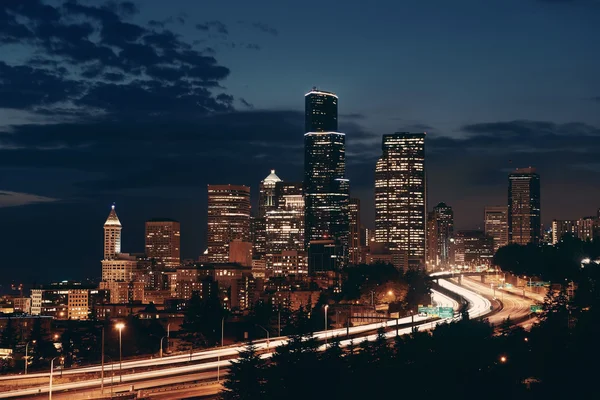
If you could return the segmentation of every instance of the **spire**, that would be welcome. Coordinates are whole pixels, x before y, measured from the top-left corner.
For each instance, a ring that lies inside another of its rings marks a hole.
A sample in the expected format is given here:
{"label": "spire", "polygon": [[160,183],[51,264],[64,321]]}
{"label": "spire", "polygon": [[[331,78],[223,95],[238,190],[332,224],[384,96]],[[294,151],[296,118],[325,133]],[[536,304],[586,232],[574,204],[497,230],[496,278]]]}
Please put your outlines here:
{"label": "spire", "polygon": [[104,225],[105,226],[119,226],[120,228],[121,224],[120,221],[116,213],[115,208],[115,204],[113,203],[111,207],[111,210],[107,219]]}
{"label": "spire", "polygon": [[276,170],[272,169],[270,174],[262,181],[265,182],[280,182],[282,181],[275,173],[275,171]]}

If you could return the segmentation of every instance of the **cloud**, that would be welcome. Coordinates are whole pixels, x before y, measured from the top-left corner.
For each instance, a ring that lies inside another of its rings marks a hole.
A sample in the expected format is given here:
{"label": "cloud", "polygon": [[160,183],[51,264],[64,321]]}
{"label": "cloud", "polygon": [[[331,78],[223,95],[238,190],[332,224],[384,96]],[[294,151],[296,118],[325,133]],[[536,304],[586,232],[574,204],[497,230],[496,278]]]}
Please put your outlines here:
{"label": "cloud", "polygon": [[210,21],[200,24],[196,24],[196,29],[207,32],[211,31],[227,36],[229,33],[227,26],[224,23],[219,21],[213,20],[214,21]]}
{"label": "cloud", "polygon": [[365,115],[360,113],[349,113],[347,114],[340,114],[340,117],[344,119],[356,120],[360,120],[365,119]]}
{"label": "cloud", "polygon": [[254,108],[253,104],[250,103],[243,98],[239,98],[239,101],[246,107],[250,109],[252,109]]}
{"label": "cloud", "polygon": [[[73,0],[55,3],[45,3],[39,0],[24,2],[10,1],[0,4],[0,49],[7,44],[20,43],[31,57],[20,65],[0,60],[0,107],[48,112],[70,109],[69,115],[100,114],[120,118],[163,116],[171,111],[195,113],[201,115],[213,112],[230,112],[232,101],[213,92],[230,73],[228,68],[219,64],[212,49],[205,51],[197,50],[174,32],[164,28],[166,22],[152,21],[144,26],[126,20],[139,11],[132,2],[83,3]],[[226,32],[226,27],[217,20],[207,24],[218,32]]]}
{"label": "cloud", "polygon": [[41,203],[45,203],[58,201],[58,199],[31,194],[0,190],[0,208],[9,207],[21,206],[30,204]]}
{"label": "cloud", "polygon": [[251,24],[251,26],[261,32],[276,36],[279,34],[278,30],[264,23],[260,22],[255,22]]}
{"label": "cloud", "polygon": [[257,44],[251,43],[250,44],[246,44],[246,48],[248,49],[255,50],[260,50],[261,48],[261,46]]}
{"label": "cloud", "polygon": [[591,100],[595,102],[600,102],[600,96],[594,96],[596,97],[592,97]]}

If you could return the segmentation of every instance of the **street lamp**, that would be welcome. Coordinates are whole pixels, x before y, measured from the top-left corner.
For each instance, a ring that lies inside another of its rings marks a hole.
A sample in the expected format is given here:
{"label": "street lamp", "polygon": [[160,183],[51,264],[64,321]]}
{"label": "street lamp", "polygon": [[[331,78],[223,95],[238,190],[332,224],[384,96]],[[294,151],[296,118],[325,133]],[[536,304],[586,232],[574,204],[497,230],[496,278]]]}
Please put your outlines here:
{"label": "street lamp", "polygon": [[270,335],[268,330],[262,326],[257,324],[255,325],[257,326],[265,331],[267,335],[267,349],[269,346],[269,341]]}
{"label": "street lamp", "polygon": [[28,366],[28,347],[29,343],[31,343],[35,344],[36,342],[36,340],[34,340],[30,342],[27,342],[26,346],[25,359],[25,369],[24,373],[25,375],[27,374]]}
{"label": "street lamp", "polygon": [[118,329],[119,333],[119,349],[120,365],[119,369],[120,379],[121,384],[122,382],[122,331],[125,326],[125,324],[121,322],[122,323],[118,323],[114,326]]}
{"label": "street lamp", "polygon": [[500,358],[500,362],[502,363],[506,363],[507,359],[507,357],[505,356],[501,356]]}
{"label": "street lamp", "polygon": [[50,374],[49,387],[49,400],[53,399],[52,398],[52,393],[53,375],[53,364],[55,359],[59,358],[63,359],[62,358],[61,356],[57,356],[53,358],[52,357],[51,364]]}
{"label": "street lamp", "polygon": [[163,356],[163,340],[168,337],[164,336],[160,339],[160,348],[159,357],[162,358]]}
{"label": "street lamp", "polygon": [[328,322],[328,318],[327,314],[329,306],[330,305],[325,305],[324,308],[324,313],[325,321],[324,319],[325,327],[325,341],[327,344],[327,338]]}
{"label": "street lamp", "polygon": [[223,347],[224,343],[224,323],[225,317],[222,317],[222,322],[221,339],[221,347]]}
{"label": "street lamp", "polygon": [[168,323],[167,326],[167,354],[169,353],[170,349],[169,339],[170,337],[170,323]]}

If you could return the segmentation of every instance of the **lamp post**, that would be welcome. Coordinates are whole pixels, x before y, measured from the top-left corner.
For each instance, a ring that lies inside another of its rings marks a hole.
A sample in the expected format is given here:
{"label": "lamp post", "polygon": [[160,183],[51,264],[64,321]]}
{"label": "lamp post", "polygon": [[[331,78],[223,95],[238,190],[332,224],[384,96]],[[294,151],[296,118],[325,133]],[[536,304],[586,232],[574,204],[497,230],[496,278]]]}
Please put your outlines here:
{"label": "lamp post", "polygon": [[327,305],[325,305],[324,308],[324,313],[325,321],[324,319],[325,325],[325,342],[327,345],[327,340],[328,322],[328,316],[327,314],[329,306]]}
{"label": "lamp post", "polygon": [[27,342],[26,346],[25,357],[25,367],[24,374],[27,375],[28,367],[28,347],[29,343],[31,343],[35,344],[36,342],[36,340],[34,340],[30,342]]}
{"label": "lamp post", "polygon": [[120,365],[119,370],[120,380],[119,380],[122,384],[122,331],[126,324],[122,323],[118,323],[114,326],[118,329],[119,333],[119,351]]}
{"label": "lamp post", "polygon": [[58,356],[51,359],[50,380],[49,378],[49,400],[53,399],[52,398],[52,394],[53,376],[53,366],[54,360],[61,357],[62,356]]}
{"label": "lamp post", "polygon": [[167,326],[167,354],[169,354],[170,348],[169,337],[170,339],[170,323],[168,323]]}
{"label": "lamp post", "polygon": [[223,347],[224,343],[224,323],[225,317],[222,317],[222,322],[221,339],[221,347]]}
{"label": "lamp post", "polygon": [[160,339],[160,346],[159,357],[162,358],[163,356],[163,340],[168,337],[164,336]]}
{"label": "lamp post", "polygon": [[256,326],[257,326],[265,331],[267,335],[267,349],[269,346],[270,335],[268,330],[262,326],[257,324]]}
{"label": "lamp post", "polygon": [[278,313],[278,335],[280,338],[281,334],[281,309],[279,306]]}

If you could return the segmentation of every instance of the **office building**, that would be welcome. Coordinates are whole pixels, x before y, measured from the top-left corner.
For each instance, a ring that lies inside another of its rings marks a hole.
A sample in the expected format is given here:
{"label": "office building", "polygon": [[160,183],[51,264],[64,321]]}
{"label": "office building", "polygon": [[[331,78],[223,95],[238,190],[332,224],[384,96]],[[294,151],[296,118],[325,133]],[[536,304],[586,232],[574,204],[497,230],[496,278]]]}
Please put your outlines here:
{"label": "office building", "polygon": [[427,233],[427,251],[428,255],[427,259],[428,269],[433,269],[439,267],[444,267],[450,265],[450,240],[453,236],[454,224],[454,217],[452,208],[444,203],[440,203],[428,214]]}
{"label": "office building", "polygon": [[356,266],[362,262],[361,253],[362,234],[360,212],[360,200],[357,198],[350,198],[349,203],[349,263]]}
{"label": "office building", "polygon": [[386,244],[391,251],[396,250],[408,251],[409,265],[422,267],[425,263],[426,233],[426,186],[425,163],[425,133],[396,133],[383,136],[382,144],[383,154],[376,164],[375,183],[375,222],[376,228],[375,239],[378,243]]}
{"label": "office building", "polygon": [[452,243],[452,253],[454,257],[454,264],[460,266],[468,266],[472,267],[483,266],[490,266],[494,253],[494,245],[493,238],[486,235],[483,231],[475,230],[466,230],[464,231],[459,231],[454,235],[454,239]]}
{"label": "office building", "polygon": [[236,239],[229,244],[229,263],[236,263],[246,267],[252,267],[252,243],[248,242],[244,242],[238,239]]}
{"label": "office building", "polygon": [[304,172],[305,210],[305,247],[308,248],[311,241],[316,240],[334,240],[336,244],[342,251],[342,259],[344,264],[347,258],[349,229],[348,210],[349,188],[349,182],[345,177],[345,134],[338,132],[338,98],[334,93],[313,89],[305,95],[305,149]]}
{"label": "office building", "polygon": [[540,244],[542,231],[541,233],[540,177],[536,172],[535,168],[530,167],[528,168],[518,168],[509,175],[508,202],[508,214],[509,242],[524,245],[529,243]]}
{"label": "office building", "polygon": [[311,275],[339,271],[344,265],[344,258],[343,249],[333,240],[314,240],[310,242],[308,253],[308,270]]}
{"label": "office building", "polygon": [[229,244],[236,239],[246,242],[250,242],[250,213],[251,209],[250,200],[250,189],[248,186],[236,185],[208,185],[208,229],[207,236],[208,258],[211,263],[227,263],[229,260]]}
{"label": "office building", "polygon": [[508,244],[508,206],[486,206],[484,210],[484,224],[485,234],[493,238],[494,244],[494,253],[500,248]]}
{"label": "office building", "polygon": [[181,260],[180,251],[180,223],[174,220],[168,219],[153,219],[146,222],[145,227],[145,245],[146,257],[151,261],[153,265],[159,268],[175,268],[179,265]]}
{"label": "office building", "polygon": [[104,260],[110,260],[116,258],[117,254],[121,253],[121,234],[122,226],[115,210],[115,205],[113,204],[108,217],[104,225]]}
{"label": "office building", "polygon": [[259,192],[258,217],[264,217],[268,211],[274,210],[277,208],[276,193],[276,186],[278,182],[282,182],[282,180],[275,174],[275,170],[271,170],[271,173],[263,180],[261,182],[259,186]]}
{"label": "office building", "polygon": [[554,245],[558,243],[562,239],[565,234],[569,234],[573,236],[573,237],[577,237],[577,221],[573,220],[556,220],[556,219],[552,221],[552,244]]}
{"label": "office building", "polygon": [[283,181],[275,174],[275,170],[271,170],[271,173],[259,183],[259,191],[258,214],[251,218],[251,241],[253,245],[253,258],[259,260],[264,260],[266,256],[266,212],[277,209],[277,204],[276,185]]}

